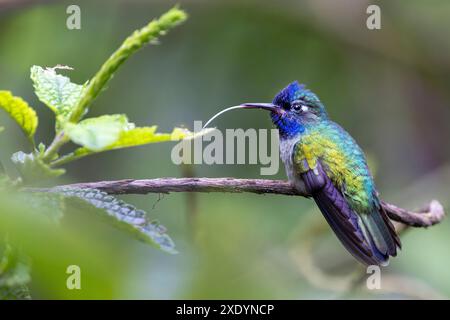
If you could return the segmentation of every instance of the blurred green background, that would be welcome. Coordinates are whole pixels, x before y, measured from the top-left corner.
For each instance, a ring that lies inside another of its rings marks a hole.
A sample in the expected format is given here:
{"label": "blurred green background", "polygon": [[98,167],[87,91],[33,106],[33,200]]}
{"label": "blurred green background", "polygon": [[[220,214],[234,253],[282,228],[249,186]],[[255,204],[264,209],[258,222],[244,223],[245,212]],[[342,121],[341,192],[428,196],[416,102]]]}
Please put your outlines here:
{"label": "blurred green background", "polygon": [[[180,124],[192,129],[194,120],[205,120],[222,108],[249,101],[270,101],[277,91],[293,80],[299,80],[318,94],[332,117],[352,134],[367,153],[375,173],[377,185],[383,199],[412,209],[436,197],[448,208],[450,188],[450,41],[448,36],[450,8],[449,1],[376,1],[381,8],[382,30],[371,31],[366,28],[366,8],[373,1],[199,1],[10,1],[0,0],[0,88],[21,96],[37,110],[40,121],[36,140],[50,143],[54,132],[53,114],[34,95],[29,73],[31,65],[52,66],[61,63],[75,68],[68,74],[74,82],[82,83],[91,77],[128,34],[178,3],[190,14],[189,20],[161,39],[161,43],[141,50],[122,67],[92,108],[91,115],[124,113],[138,125],[158,124],[163,133]],[[448,220],[428,229],[410,229],[402,235],[403,250],[382,272],[382,291],[367,291],[364,284],[349,285],[348,275],[365,275],[327,227],[318,210],[311,201],[301,198],[244,194],[171,194],[122,197],[162,222],[176,242],[180,254],[168,255],[141,243],[79,210],[68,214],[57,231],[46,225],[29,225],[19,232],[33,233],[33,243],[24,243],[33,259],[31,290],[32,298],[170,299],[179,298],[262,298],[273,299],[330,298],[450,298],[450,224]],[[172,142],[96,154],[65,166],[68,173],[56,183],[134,178],[177,177],[192,173],[196,176],[258,178],[260,165],[199,165],[184,169],[171,163]],[[0,160],[12,174],[14,170],[9,159],[13,152],[26,149],[26,140],[12,121],[1,112],[0,124],[6,128],[0,137]],[[226,114],[215,122],[218,128],[270,128],[271,124],[266,113],[236,111]],[[70,264],[81,265],[82,289],[71,291],[65,288],[65,267]],[[81,7],[81,30],[68,30],[66,9],[72,3]],[[2,202],[0,210],[23,210]],[[284,168],[280,166],[279,175],[268,178],[285,179]]]}

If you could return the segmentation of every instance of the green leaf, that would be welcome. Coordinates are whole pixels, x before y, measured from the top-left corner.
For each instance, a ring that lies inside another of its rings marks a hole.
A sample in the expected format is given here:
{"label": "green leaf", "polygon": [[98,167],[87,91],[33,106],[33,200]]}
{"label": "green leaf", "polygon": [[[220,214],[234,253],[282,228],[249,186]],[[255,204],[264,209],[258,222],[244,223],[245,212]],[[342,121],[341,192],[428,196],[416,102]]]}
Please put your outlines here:
{"label": "green leaf", "polygon": [[99,151],[115,143],[119,138],[122,132],[133,126],[132,124],[128,123],[127,117],[124,115],[106,115],[95,118],[92,118],[84,120],[77,124],[69,123],[65,123],[64,130],[72,141],[83,146],[92,151]]}
{"label": "green leaf", "polygon": [[[13,96],[11,92],[7,91],[0,91],[0,108],[4,109],[15,122],[19,125],[26,136],[32,141],[38,124],[38,118],[35,111],[25,102],[22,98]],[[2,131],[1,127],[0,131]]]}
{"label": "green leaf", "polygon": [[67,122],[63,128],[72,141],[85,147],[74,152],[77,154],[86,154],[92,151],[96,152],[135,146],[153,143],[169,141],[175,141],[194,136],[194,133],[182,128],[176,128],[170,133],[156,133],[157,126],[143,127],[134,127],[134,123],[129,123],[126,115],[106,115],[95,118],[91,118],[84,120],[77,124]]}
{"label": "green leaf", "polygon": [[60,121],[66,120],[70,115],[80,98],[85,86],[72,83],[68,77],[56,73],[56,69],[71,69],[70,67],[60,66],[56,66],[52,68],[43,68],[39,66],[32,66],[30,76],[33,82],[36,94],[40,101],[47,105],[59,118]]}
{"label": "green leaf", "polygon": [[[147,144],[171,141],[177,141],[185,139],[191,139],[204,134],[211,129],[208,129],[198,133],[193,133],[186,129],[182,128],[174,128],[171,133],[160,133],[156,132],[158,126],[153,126],[149,127],[140,127],[134,128],[127,130],[122,131],[118,139],[112,144],[106,147],[103,151],[123,148],[143,145]],[[79,150],[78,152],[83,152]]]}
{"label": "green leaf", "polygon": [[174,128],[171,133],[156,133],[157,126],[152,126],[150,127],[140,127],[134,128],[130,130],[122,131],[120,136],[118,140],[107,148],[109,150],[122,148],[142,145],[146,144],[162,142],[171,141],[176,141],[184,139],[193,136],[193,133],[186,129],[180,128]]}
{"label": "green leaf", "polygon": [[175,246],[172,240],[166,233],[166,229],[158,223],[154,221],[149,221],[144,211],[137,209],[133,206],[111,196],[106,193],[96,189],[71,188],[64,187],[60,188],[55,188],[54,191],[62,194],[68,197],[73,197],[78,198],[101,210],[97,211],[111,223],[119,228],[124,230],[135,236],[140,240],[150,244],[164,251],[172,254],[177,253]]}
{"label": "green leaf", "polygon": [[25,285],[18,285],[20,286],[10,287],[0,287],[0,300],[30,300],[31,298],[28,287]]}
{"label": "green leaf", "polygon": [[13,162],[16,166],[20,173],[23,180],[27,183],[32,182],[36,182],[41,180],[59,176],[65,173],[65,169],[52,169],[46,164],[37,156],[33,154],[27,154],[21,151],[20,151],[13,154],[11,158]]}
{"label": "green leaf", "polygon": [[92,154],[98,152],[118,149],[154,143],[170,141],[177,141],[185,139],[193,139],[208,133],[214,129],[209,128],[195,133],[183,128],[174,128],[171,133],[156,133],[157,126],[133,128],[133,125],[129,123],[127,127],[128,129],[122,131],[118,139],[113,143],[100,150],[93,151],[86,147],[82,147],[77,149],[73,152],[66,155],[56,160],[51,163],[52,166],[58,166],[81,158]]}
{"label": "green leaf", "polygon": [[10,244],[6,242],[0,252],[0,300],[7,299],[30,299],[27,284],[30,280],[30,274],[29,259],[12,248]]}

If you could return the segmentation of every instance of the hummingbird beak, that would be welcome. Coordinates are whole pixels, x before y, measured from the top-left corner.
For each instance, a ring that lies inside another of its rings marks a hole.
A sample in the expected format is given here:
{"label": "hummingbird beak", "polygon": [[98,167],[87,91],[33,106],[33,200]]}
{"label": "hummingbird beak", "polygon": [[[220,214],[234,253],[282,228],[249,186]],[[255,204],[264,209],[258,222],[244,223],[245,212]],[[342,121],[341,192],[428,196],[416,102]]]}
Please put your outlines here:
{"label": "hummingbird beak", "polygon": [[280,107],[271,103],[244,103],[239,106],[245,109],[262,109],[277,113],[279,113],[281,109]]}
{"label": "hummingbird beak", "polygon": [[285,110],[271,103],[246,103],[239,105],[230,107],[223,110],[214,115],[213,117],[209,119],[203,127],[204,128],[205,128],[216,118],[222,114],[231,110],[240,109],[262,109],[270,111],[277,114],[280,114]]}

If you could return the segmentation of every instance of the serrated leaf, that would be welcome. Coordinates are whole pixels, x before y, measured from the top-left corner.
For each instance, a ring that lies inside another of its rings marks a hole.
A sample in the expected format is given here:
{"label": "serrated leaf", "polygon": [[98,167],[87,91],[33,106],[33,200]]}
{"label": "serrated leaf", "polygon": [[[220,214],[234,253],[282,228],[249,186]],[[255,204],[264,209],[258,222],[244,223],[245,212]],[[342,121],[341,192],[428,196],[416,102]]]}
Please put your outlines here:
{"label": "serrated leaf", "polygon": [[33,154],[27,154],[21,151],[12,154],[11,159],[16,166],[20,173],[22,178],[26,183],[39,181],[41,180],[59,176],[65,173],[65,169],[53,169],[42,161],[39,157],[37,157]]}
{"label": "serrated leaf", "polygon": [[99,151],[115,143],[119,138],[122,132],[123,132],[133,125],[128,122],[126,115],[104,115],[99,117],[86,119],[76,124],[72,123],[65,123],[64,130],[72,141],[92,151]]}
{"label": "serrated leaf", "polygon": [[67,119],[70,115],[80,98],[84,88],[84,85],[72,83],[68,77],[56,73],[56,69],[70,69],[72,68],[61,66],[57,66],[53,68],[43,68],[39,66],[32,66],[30,76],[33,82],[36,94],[40,101],[47,105],[57,116],[61,116],[63,119]]}
{"label": "serrated leaf", "polygon": [[67,188],[55,188],[55,192],[58,192],[68,197],[75,197],[83,200],[96,208],[100,209],[100,213],[105,217],[114,225],[132,234],[140,240],[150,244],[168,253],[177,253],[175,246],[171,238],[167,235],[164,227],[153,221],[149,221],[144,211],[138,209],[132,205],[126,203],[97,189]]}
{"label": "serrated leaf", "polygon": [[[25,102],[22,98],[13,96],[11,92],[7,91],[0,91],[0,108],[6,111],[11,118],[19,125],[26,136],[31,140],[32,140],[38,125],[38,118],[35,111]],[[3,130],[0,128],[0,132]]]}

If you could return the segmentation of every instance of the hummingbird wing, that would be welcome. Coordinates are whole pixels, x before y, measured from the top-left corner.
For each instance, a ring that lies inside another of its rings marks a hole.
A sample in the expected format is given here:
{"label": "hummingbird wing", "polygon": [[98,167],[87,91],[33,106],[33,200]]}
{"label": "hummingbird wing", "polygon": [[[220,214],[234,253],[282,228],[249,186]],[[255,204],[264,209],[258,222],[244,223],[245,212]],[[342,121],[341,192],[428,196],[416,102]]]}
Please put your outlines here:
{"label": "hummingbird wing", "polygon": [[305,184],[307,192],[311,194],[322,213],[338,238],[350,253],[357,259],[364,264],[369,265],[382,265],[386,264],[390,256],[396,256],[396,247],[400,242],[391,223],[380,205],[380,210],[366,214],[359,215],[352,209],[342,192],[335,186],[322,167],[320,161],[317,161],[317,167],[301,173],[301,177]]}

